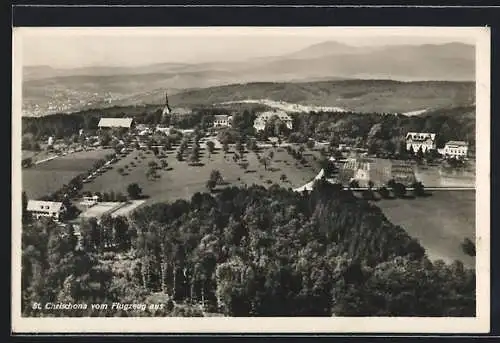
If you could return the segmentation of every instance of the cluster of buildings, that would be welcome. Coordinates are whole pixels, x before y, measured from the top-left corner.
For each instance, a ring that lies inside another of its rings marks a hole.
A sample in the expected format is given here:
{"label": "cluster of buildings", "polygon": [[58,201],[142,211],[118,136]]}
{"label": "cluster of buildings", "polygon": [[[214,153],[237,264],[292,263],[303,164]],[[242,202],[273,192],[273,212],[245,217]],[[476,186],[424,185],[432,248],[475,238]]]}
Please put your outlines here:
{"label": "cluster of buildings", "polygon": [[[293,120],[286,112],[279,110],[273,110],[260,113],[254,121],[253,128],[258,132],[263,131],[268,123],[273,119],[281,121],[288,129],[292,129]],[[212,124],[213,128],[224,128],[232,126],[232,116],[228,115],[215,115]]]}
{"label": "cluster of buildings", "polygon": [[468,153],[468,143],[464,141],[449,141],[440,149],[436,149],[436,134],[432,133],[424,132],[408,132],[406,136],[406,148],[409,152],[411,150],[415,152],[419,151],[421,149],[423,153],[433,150],[437,150],[438,153],[445,157],[452,158],[463,158],[467,157]]}

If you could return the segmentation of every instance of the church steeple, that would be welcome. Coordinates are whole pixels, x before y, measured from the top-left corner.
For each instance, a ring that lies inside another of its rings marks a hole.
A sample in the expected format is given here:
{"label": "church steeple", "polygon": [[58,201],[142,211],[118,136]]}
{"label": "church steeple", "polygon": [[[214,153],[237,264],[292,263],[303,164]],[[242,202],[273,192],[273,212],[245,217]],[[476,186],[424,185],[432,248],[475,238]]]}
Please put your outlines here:
{"label": "church steeple", "polygon": [[169,106],[168,95],[167,91],[165,94],[165,106],[163,110],[163,115],[170,114],[171,112],[171,110]]}

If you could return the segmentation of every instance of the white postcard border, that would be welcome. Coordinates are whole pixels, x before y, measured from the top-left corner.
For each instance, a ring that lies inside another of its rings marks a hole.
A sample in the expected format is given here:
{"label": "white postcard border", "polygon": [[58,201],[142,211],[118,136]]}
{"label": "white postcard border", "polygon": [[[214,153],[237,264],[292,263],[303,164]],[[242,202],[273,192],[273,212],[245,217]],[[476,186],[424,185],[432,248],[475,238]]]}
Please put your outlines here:
{"label": "white postcard border", "polygon": [[[355,35],[358,31],[384,34],[429,36],[437,34],[474,37],[476,44],[476,242],[477,249],[476,266],[477,317],[472,318],[339,317],[319,318],[288,317],[284,318],[101,318],[31,318],[21,317],[21,191],[21,126],[22,104],[22,35],[30,31],[36,34],[51,29],[47,28],[13,28],[13,72],[12,159],[12,271],[11,279],[12,287],[12,332],[17,333],[217,333],[400,333],[484,333],[489,332],[490,322],[490,29],[486,27],[383,27],[343,28],[339,27],[295,28],[250,28],[246,27],[230,28],[178,28],[99,28],[98,30],[107,34],[143,34],[147,32],[158,35],[163,29],[173,33],[225,35],[233,30],[235,34],[255,33],[262,34],[276,34],[280,30],[288,32],[298,29],[311,34],[317,32],[350,34]],[[97,28],[56,28],[60,34],[87,34]]]}

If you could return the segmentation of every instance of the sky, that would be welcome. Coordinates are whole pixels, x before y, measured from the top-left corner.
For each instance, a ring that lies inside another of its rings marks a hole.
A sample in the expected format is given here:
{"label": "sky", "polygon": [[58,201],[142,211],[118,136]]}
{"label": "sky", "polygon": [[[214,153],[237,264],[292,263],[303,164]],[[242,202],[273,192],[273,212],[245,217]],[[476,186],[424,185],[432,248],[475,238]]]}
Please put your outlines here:
{"label": "sky", "polygon": [[310,45],[326,41],[334,41],[356,46],[439,43],[460,42],[474,44],[476,38],[477,30],[465,28],[342,28],[333,27],[311,28],[213,28],[105,28],[93,29],[73,28],[21,28],[14,31],[14,46],[15,52],[20,49],[24,66],[42,65],[57,68],[69,68],[93,66],[132,66],[171,62],[198,63],[214,61],[235,61],[258,57],[277,56],[297,51]]}

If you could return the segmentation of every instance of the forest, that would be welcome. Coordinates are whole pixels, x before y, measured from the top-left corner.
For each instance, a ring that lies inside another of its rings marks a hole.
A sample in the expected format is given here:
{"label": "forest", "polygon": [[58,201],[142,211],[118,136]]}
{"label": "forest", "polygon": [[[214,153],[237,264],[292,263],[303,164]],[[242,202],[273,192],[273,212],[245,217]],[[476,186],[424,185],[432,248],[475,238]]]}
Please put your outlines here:
{"label": "forest", "polygon": [[[269,190],[259,186],[239,188],[231,187],[208,193],[196,193],[189,201],[179,200],[172,203],[158,203],[137,209],[129,218],[117,217],[85,220],[78,223],[80,240],[74,234],[76,227],[70,224],[61,226],[49,221],[31,221],[24,208],[22,247],[22,311],[24,316],[201,316],[211,313],[234,316],[475,316],[475,271],[467,269],[458,261],[450,264],[429,260],[423,247],[404,230],[388,221],[379,208],[337,185],[319,179],[311,192],[298,193],[273,185]],[[115,303],[165,303],[161,310],[125,311],[69,310],[65,311],[33,310],[31,303]]]}

